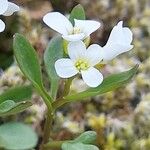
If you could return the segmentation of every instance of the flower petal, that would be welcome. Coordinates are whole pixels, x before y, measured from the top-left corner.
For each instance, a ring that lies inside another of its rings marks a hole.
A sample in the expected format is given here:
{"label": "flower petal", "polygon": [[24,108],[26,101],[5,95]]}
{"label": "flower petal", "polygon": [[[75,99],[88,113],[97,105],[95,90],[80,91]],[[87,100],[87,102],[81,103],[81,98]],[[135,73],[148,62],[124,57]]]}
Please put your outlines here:
{"label": "flower petal", "polygon": [[112,30],[110,34],[109,38],[106,44],[103,48],[103,59],[106,60],[110,60],[122,53],[126,52],[132,49],[133,48],[133,44],[132,46],[131,44],[133,37],[133,35],[130,29],[126,27],[123,27],[123,21],[120,21]]}
{"label": "flower petal", "polygon": [[124,39],[125,37],[125,42],[130,43],[130,45],[133,39],[133,34],[129,28],[125,27],[123,29]]}
{"label": "flower petal", "polygon": [[79,20],[75,19],[75,27],[77,27],[81,29],[81,33],[82,32],[86,34],[86,38],[88,36],[95,31],[100,27],[100,23],[96,21],[88,20]]}
{"label": "flower petal", "polygon": [[0,5],[0,15],[1,15],[7,10],[8,4],[8,0],[1,0]]}
{"label": "flower petal", "polygon": [[111,60],[117,56],[130,50],[133,48],[133,45],[126,45],[112,44],[113,45],[108,45],[104,46],[102,51],[103,53],[103,59],[104,61]]}
{"label": "flower petal", "polygon": [[76,34],[68,35],[64,35],[62,36],[65,40],[70,41],[77,41],[82,40],[85,36],[85,34],[81,33],[80,34]]}
{"label": "flower petal", "polygon": [[100,71],[94,68],[95,67],[90,67],[89,69],[85,71],[81,71],[82,77],[84,81],[88,86],[92,87],[96,87],[101,84],[103,80],[103,75],[99,72]]}
{"label": "flower petal", "polygon": [[9,16],[13,14],[14,12],[19,11],[19,6],[16,5],[16,4],[9,2],[8,1],[8,6],[7,10],[2,14],[5,16]]}
{"label": "flower petal", "polygon": [[133,35],[130,29],[126,27],[123,27],[123,21],[120,21],[112,30],[111,32],[107,43],[112,43],[123,44],[127,45],[125,44],[131,44],[133,37]]}
{"label": "flower petal", "polygon": [[87,52],[87,58],[89,61],[91,66],[95,66],[97,64],[103,59],[102,48],[102,47],[97,44],[92,44],[92,45],[88,47]]}
{"label": "flower petal", "polygon": [[51,28],[56,31],[64,35],[68,35],[69,32],[72,32],[73,28],[72,24],[71,23],[65,16],[60,13],[56,12],[50,12],[52,13],[47,13],[43,18],[43,20],[45,23],[46,24]]}
{"label": "flower petal", "polygon": [[68,78],[73,76],[77,74],[78,72],[78,71],[71,60],[67,58],[61,58],[63,59],[58,59],[55,63],[55,68],[58,75],[59,76],[63,78]]}
{"label": "flower petal", "polygon": [[74,61],[74,62],[78,59],[82,58],[83,59],[86,55],[86,48],[85,44],[81,41],[78,41],[74,42],[70,42],[68,45],[68,54],[72,61]]}
{"label": "flower petal", "polygon": [[3,32],[5,28],[5,24],[0,18],[0,32]]}

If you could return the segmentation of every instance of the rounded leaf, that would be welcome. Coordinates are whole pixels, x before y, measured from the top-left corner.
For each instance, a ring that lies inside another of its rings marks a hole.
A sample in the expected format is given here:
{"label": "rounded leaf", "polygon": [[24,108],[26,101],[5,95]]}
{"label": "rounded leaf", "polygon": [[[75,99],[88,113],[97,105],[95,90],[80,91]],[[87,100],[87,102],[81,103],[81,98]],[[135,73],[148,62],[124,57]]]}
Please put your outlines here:
{"label": "rounded leaf", "polygon": [[78,142],[80,142],[84,144],[89,144],[93,143],[96,139],[97,133],[94,131],[87,131],[83,133],[73,141]]}
{"label": "rounded leaf", "polygon": [[15,106],[15,102],[11,100],[8,100],[0,104],[0,114],[8,111]]}
{"label": "rounded leaf", "polygon": [[62,150],[99,150],[97,146],[96,148],[96,146],[87,144],[79,143],[66,142],[62,144]]}
{"label": "rounded leaf", "polygon": [[69,19],[74,26],[74,19],[83,20],[85,20],[86,16],[85,18],[85,13],[84,9],[81,4],[79,4],[73,8],[70,15]]}
{"label": "rounded leaf", "polygon": [[35,147],[37,143],[38,139],[36,134],[33,130],[32,128],[31,128],[27,125],[21,123],[13,122],[9,122],[11,123],[7,123],[0,126],[0,137],[4,143],[1,142],[0,145],[1,143],[0,147],[2,147],[6,149],[16,150],[20,150],[31,149]]}

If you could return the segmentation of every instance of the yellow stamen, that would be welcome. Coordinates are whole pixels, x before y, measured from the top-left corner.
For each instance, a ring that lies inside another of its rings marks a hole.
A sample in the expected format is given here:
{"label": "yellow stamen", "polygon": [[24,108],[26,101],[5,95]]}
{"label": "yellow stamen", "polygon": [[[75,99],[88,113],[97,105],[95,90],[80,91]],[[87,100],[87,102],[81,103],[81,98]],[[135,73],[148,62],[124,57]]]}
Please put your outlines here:
{"label": "yellow stamen", "polygon": [[74,27],[73,30],[73,34],[77,34],[81,33],[81,29],[77,27]]}
{"label": "yellow stamen", "polygon": [[83,70],[87,70],[89,67],[88,63],[86,62],[88,61],[83,60],[79,60],[75,63],[75,67],[80,71]]}
{"label": "yellow stamen", "polygon": [[77,34],[81,33],[81,29],[77,27],[74,27],[72,31],[68,33],[71,35],[72,34]]}

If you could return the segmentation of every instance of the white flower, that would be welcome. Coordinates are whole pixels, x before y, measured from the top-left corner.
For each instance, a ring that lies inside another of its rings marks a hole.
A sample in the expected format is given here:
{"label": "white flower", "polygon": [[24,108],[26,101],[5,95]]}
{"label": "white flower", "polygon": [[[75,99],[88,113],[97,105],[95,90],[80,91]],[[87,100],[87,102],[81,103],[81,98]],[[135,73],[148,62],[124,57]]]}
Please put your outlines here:
{"label": "white flower", "polygon": [[55,63],[55,68],[58,75],[63,78],[68,78],[73,76],[77,74],[77,73],[81,73],[83,79],[86,84],[91,87],[96,87],[101,84],[103,80],[103,76],[94,66],[99,63],[102,59],[101,49],[102,49],[99,45],[95,44],[89,46],[87,50],[85,44],[81,41],[78,41],[74,42],[70,42],[68,46],[68,54],[70,58],[66,58],[58,59]]}
{"label": "white flower", "polygon": [[[1,0],[0,3],[0,15],[9,16],[13,14],[14,12],[19,11],[19,7],[15,4],[11,2],[8,2],[8,0]],[[5,23],[0,19],[0,32],[4,31],[5,27]]]}
{"label": "white flower", "polygon": [[75,23],[74,28],[73,26],[69,20],[63,15],[60,13],[56,12],[52,12],[47,14],[43,17],[43,21],[51,28],[61,34],[64,39],[68,41],[75,41],[82,40],[89,36],[89,35],[95,31],[100,27],[100,23],[96,21],[88,20],[80,20],[74,19]]}
{"label": "white flower", "polygon": [[70,42],[68,46],[68,54],[70,58],[64,58],[60,59],[55,62],[55,68],[58,75],[63,78],[68,78],[73,76],[77,74],[77,73],[81,73],[83,79],[86,84],[91,87],[96,87],[102,83],[103,79],[103,75],[96,69],[93,67],[97,64],[102,60],[110,60],[122,53],[128,51],[133,48],[133,44],[132,46],[131,44],[133,37],[132,33],[129,28],[125,27],[122,26],[123,22],[121,20],[112,30],[109,38],[107,43],[103,48],[96,44],[89,46],[87,50],[85,45],[82,41]]}
{"label": "white flower", "polygon": [[109,38],[106,44],[103,48],[103,60],[105,61],[110,60],[114,58],[120,54],[128,51],[132,49],[133,48],[133,44],[132,46],[131,43],[133,39],[133,35],[130,29],[126,27],[123,27],[123,21],[120,21],[112,30],[110,34]]}

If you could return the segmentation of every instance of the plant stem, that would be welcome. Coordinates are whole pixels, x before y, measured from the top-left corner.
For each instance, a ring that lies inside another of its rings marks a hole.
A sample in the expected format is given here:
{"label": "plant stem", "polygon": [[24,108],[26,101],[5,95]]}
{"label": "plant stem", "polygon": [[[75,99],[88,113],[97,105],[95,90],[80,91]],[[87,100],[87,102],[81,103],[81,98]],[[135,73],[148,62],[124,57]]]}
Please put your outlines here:
{"label": "plant stem", "polygon": [[[41,150],[45,150],[44,144],[45,144],[49,141],[50,135],[50,131],[52,127],[52,125],[54,114],[54,110],[51,101],[52,103],[52,99],[47,93],[44,89],[44,88],[41,90],[39,90],[40,94],[42,97],[47,106],[48,110],[47,112],[45,125],[44,128],[43,141],[41,146]],[[72,82],[73,78],[69,78],[71,79],[68,79],[65,83],[64,91],[62,97],[66,96],[66,94],[67,96],[70,90],[70,86]],[[50,98],[51,102],[49,100]]]}
{"label": "plant stem", "polygon": [[41,146],[41,150],[45,150],[44,145],[45,144],[49,141],[50,136],[50,132],[52,128],[52,125],[54,114],[53,112],[48,110],[47,114],[46,115],[46,119],[44,127],[43,141]]}
{"label": "plant stem", "polygon": [[53,116],[54,116],[52,112],[47,112],[47,116],[44,128],[44,132],[43,141],[44,144],[48,142],[50,137],[50,132],[52,125],[53,120]]}
{"label": "plant stem", "polygon": [[62,98],[60,99],[59,99],[53,102],[52,105],[53,109],[55,110],[64,105],[65,104],[71,102],[67,99]]}
{"label": "plant stem", "polygon": [[62,97],[63,97],[69,94],[70,90],[70,88],[72,81],[74,78],[74,77],[70,78],[65,81],[64,91],[62,95]]}
{"label": "plant stem", "polygon": [[51,90],[50,88],[51,97],[54,99],[56,99],[57,93],[59,82],[58,80],[52,80],[51,83]]}
{"label": "plant stem", "polygon": [[48,94],[43,87],[42,89],[37,87],[36,88],[40,95],[43,99],[48,109],[48,111],[53,112],[52,103],[53,100]]}
{"label": "plant stem", "polygon": [[53,109],[55,110],[61,106],[69,101],[69,100],[64,99],[64,97],[68,95],[70,91],[70,87],[73,79],[75,78],[73,77],[71,78],[70,78],[65,81],[64,90],[62,96],[57,99],[56,98],[56,102],[55,100],[52,104]]}
{"label": "plant stem", "polygon": [[52,105],[52,101],[53,101],[52,99],[45,90],[44,88],[42,89],[37,89],[37,90],[43,99],[47,107],[46,122],[45,120],[44,131],[42,144],[40,148],[41,150],[45,150],[44,149],[43,145],[48,142],[50,137],[50,133],[52,126],[53,119],[54,113]]}

